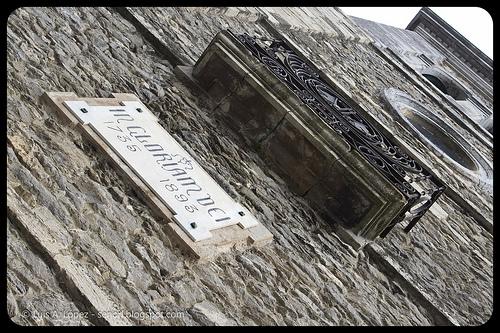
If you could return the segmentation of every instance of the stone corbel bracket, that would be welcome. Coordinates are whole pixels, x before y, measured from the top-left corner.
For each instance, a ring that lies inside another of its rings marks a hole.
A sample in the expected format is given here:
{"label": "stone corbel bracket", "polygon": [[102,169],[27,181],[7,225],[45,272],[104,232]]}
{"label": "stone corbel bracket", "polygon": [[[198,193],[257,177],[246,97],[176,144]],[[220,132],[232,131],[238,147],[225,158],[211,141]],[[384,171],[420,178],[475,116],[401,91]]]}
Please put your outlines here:
{"label": "stone corbel bracket", "polygon": [[[205,91],[217,105],[215,110],[227,120],[228,124],[256,147],[264,158],[273,165],[294,192],[306,198],[327,220],[337,222],[355,234],[369,240],[385,235],[411,208],[421,214],[433,203],[444,188],[440,187],[439,192],[423,201],[425,190],[418,183],[418,178],[429,179],[429,176],[402,179],[401,185],[409,185],[406,181],[413,182],[414,197],[409,200],[394,183],[390,181],[355,147],[339,134],[339,130],[333,130],[331,124],[319,117],[297,94],[290,89],[287,80],[294,80],[293,75],[279,68],[275,60],[284,61],[262,49],[253,49],[252,41],[243,46],[242,40],[228,31],[222,31],[215,37],[192,69],[183,68],[177,72]],[[417,221],[411,220],[407,232]],[[342,104],[341,98],[334,97]]]}
{"label": "stone corbel bracket", "polygon": [[78,131],[103,154],[108,157],[112,164],[125,180],[132,185],[141,198],[150,208],[153,214],[163,226],[172,243],[177,244],[183,252],[199,260],[213,259],[218,254],[233,249],[241,250],[251,246],[260,246],[270,243],[273,238],[272,234],[260,223],[255,226],[245,229],[235,224],[211,231],[212,238],[194,242],[188,235],[175,221],[174,215],[169,209],[148,186],[112,149],[89,124],[82,124],[67,107],[66,101],[84,101],[90,106],[117,106],[124,105],[128,102],[137,102],[142,104],[134,94],[120,93],[113,93],[111,98],[82,98],[73,93],[63,92],[47,92],[42,95],[41,100],[58,114],[63,123],[74,128]]}

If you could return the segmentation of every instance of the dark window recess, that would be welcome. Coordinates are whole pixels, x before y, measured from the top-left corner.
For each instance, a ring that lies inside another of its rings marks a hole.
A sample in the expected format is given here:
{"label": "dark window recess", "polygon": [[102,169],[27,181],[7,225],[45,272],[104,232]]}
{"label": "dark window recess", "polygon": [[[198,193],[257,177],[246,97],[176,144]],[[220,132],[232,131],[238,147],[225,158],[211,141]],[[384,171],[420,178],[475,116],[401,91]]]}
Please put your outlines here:
{"label": "dark window recess", "polygon": [[425,77],[437,88],[445,94],[450,96],[459,101],[466,100],[468,97],[467,93],[455,83],[451,81],[447,82],[431,74],[421,74]]}
{"label": "dark window recess", "polygon": [[424,54],[420,54],[419,56],[418,54],[418,58],[420,58],[423,62],[429,66],[433,66],[434,64],[434,62],[425,55]]}
{"label": "dark window recess", "polygon": [[402,111],[402,112],[407,119],[415,128],[419,132],[429,140],[433,144],[436,146],[452,159],[460,164],[464,167],[470,170],[477,170],[477,165],[459,144],[450,136],[437,126],[431,121],[422,116],[419,116],[418,113]]}

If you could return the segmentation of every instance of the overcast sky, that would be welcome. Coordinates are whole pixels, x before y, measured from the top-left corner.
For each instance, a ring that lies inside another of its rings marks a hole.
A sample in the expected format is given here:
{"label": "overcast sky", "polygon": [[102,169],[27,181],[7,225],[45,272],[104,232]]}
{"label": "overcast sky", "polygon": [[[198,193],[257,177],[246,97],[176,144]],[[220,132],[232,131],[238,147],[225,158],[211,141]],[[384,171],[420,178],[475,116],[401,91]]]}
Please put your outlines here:
{"label": "overcast sky", "polygon": [[[488,12],[481,8],[477,7],[430,7],[434,12],[454,28],[488,56],[493,60],[493,22],[491,17]],[[410,22],[420,9],[420,7],[339,7],[347,15],[354,16],[404,29]]]}

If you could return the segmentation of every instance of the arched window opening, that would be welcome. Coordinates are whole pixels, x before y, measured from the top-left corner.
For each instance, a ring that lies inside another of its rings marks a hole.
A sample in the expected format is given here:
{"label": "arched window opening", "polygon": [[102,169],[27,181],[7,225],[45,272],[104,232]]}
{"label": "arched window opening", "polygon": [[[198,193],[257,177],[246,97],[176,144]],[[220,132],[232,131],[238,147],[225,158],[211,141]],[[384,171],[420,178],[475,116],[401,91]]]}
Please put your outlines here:
{"label": "arched window opening", "polygon": [[453,79],[444,77],[445,76],[439,77],[429,73],[423,73],[422,75],[428,79],[433,85],[445,94],[446,94],[458,101],[466,100],[468,96],[464,89],[457,84]]}
{"label": "arched window opening", "polygon": [[446,87],[441,80],[440,80],[436,77],[430,74],[423,74],[423,76],[429,80],[432,84],[442,92],[445,94],[448,94]]}

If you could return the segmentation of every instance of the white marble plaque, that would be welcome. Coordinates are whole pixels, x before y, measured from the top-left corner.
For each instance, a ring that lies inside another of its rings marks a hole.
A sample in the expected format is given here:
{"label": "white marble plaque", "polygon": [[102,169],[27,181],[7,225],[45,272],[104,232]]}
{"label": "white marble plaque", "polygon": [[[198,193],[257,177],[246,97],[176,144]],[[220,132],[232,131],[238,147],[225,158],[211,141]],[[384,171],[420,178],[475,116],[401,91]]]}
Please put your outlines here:
{"label": "white marble plaque", "polygon": [[258,225],[258,222],[247,209],[233,200],[173,137],[158,123],[155,115],[140,102],[122,102],[123,106],[90,106],[84,101],[65,101],[64,103],[79,120],[83,124],[89,124],[113,150],[160,199],[173,212],[175,221],[190,237],[194,242],[211,238],[211,230],[237,224],[243,228],[247,228]]}

